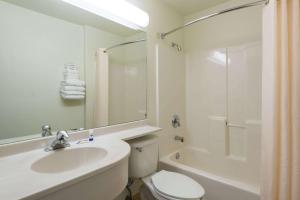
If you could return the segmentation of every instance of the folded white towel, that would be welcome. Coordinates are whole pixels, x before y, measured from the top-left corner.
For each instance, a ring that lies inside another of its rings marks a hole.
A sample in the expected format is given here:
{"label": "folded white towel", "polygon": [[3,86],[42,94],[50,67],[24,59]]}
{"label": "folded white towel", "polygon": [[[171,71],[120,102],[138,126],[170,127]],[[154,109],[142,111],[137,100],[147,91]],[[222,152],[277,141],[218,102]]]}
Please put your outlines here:
{"label": "folded white towel", "polygon": [[79,78],[79,74],[72,74],[64,73],[64,80],[72,79],[73,80],[78,80]]}
{"label": "folded white towel", "polygon": [[60,92],[64,95],[83,95],[84,97],[85,93],[86,92],[76,91],[70,91],[62,90],[61,88]]}
{"label": "folded white towel", "polygon": [[61,89],[67,91],[76,91],[85,92],[85,88],[84,87],[74,86],[62,86]]}
{"label": "folded white towel", "polygon": [[62,72],[68,74],[79,74],[79,71],[78,70],[74,70],[66,69]]}
{"label": "folded white towel", "polygon": [[63,80],[65,81],[61,81],[61,85],[64,86],[83,86],[81,87],[85,86],[85,82],[81,80]]}
{"label": "folded white towel", "polygon": [[64,68],[66,69],[75,70],[77,70],[78,69],[76,65],[71,63],[67,64],[66,63]]}
{"label": "folded white towel", "polygon": [[61,94],[61,96],[63,99],[70,100],[78,100],[83,99],[86,97],[83,95],[67,95]]}

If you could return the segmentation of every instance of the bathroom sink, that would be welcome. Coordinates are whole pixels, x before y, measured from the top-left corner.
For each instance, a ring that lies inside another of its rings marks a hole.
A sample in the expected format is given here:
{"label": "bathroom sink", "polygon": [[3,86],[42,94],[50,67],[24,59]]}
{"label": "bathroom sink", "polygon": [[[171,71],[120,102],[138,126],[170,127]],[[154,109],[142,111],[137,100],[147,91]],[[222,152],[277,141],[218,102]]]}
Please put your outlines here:
{"label": "bathroom sink", "polygon": [[36,161],[31,165],[31,169],[36,172],[41,173],[57,173],[64,172],[95,164],[97,162],[102,159],[107,155],[107,151],[101,148],[95,147],[86,147],[82,148],[66,149],[58,150],[54,151]]}
{"label": "bathroom sink", "polygon": [[[35,200],[59,200],[63,199],[82,200],[86,199],[90,200],[109,199],[113,199],[124,190],[128,180],[128,159],[130,151],[130,146],[125,142],[118,139],[99,136],[95,138],[93,142],[81,143],[70,139],[70,147],[47,152],[42,148],[36,148],[26,152],[0,158],[0,171],[3,172],[0,177],[0,188],[11,188],[6,190],[0,190],[0,199],[10,200],[14,199]],[[16,187],[21,189],[14,190]]]}

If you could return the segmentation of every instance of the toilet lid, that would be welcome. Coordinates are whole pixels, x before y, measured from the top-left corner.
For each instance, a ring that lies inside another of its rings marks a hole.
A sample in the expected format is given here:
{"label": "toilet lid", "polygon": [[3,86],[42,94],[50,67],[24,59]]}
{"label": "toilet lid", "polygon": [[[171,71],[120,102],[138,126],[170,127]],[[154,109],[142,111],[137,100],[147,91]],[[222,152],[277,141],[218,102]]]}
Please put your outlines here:
{"label": "toilet lid", "polygon": [[158,192],[164,196],[167,196],[176,199],[190,200],[199,199],[203,196],[205,192],[201,185],[192,179],[182,174],[163,170],[151,176],[151,180],[154,187]]}

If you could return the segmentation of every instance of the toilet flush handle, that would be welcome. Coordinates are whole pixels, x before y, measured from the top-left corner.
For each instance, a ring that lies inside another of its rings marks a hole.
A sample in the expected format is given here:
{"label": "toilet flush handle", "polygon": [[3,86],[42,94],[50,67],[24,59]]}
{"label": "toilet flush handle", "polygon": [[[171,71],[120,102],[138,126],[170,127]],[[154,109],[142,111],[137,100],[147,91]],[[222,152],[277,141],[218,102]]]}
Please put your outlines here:
{"label": "toilet flush handle", "polygon": [[142,147],[136,147],[136,149],[138,152],[142,152]]}

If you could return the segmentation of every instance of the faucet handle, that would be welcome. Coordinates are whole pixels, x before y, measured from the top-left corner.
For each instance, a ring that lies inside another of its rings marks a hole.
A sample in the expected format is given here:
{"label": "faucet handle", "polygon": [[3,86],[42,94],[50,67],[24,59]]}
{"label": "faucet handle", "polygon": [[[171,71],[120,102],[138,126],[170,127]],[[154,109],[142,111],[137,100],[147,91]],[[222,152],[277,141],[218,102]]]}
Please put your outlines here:
{"label": "faucet handle", "polygon": [[181,123],[180,125],[180,119],[178,115],[173,115],[172,121],[171,121],[173,128],[176,128],[180,127]]}
{"label": "faucet handle", "polygon": [[49,136],[53,135],[52,134],[51,130],[51,126],[48,124],[46,124],[42,126],[42,137]]}
{"label": "faucet handle", "polygon": [[67,132],[68,131],[62,130],[60,130],[57,132],[56,139],[60,141],[67,140],[68,140],[69,136]]}
{"label": "faucet handle", "polygon": [[51,126],[48,124],[46,124],[42,126],[42,130],[45,131],[51,131]]}
{"label": "faucet handle", "polygon": [[63,148],[71,146],[69,145],[71,144],[67,141],[69,137],[69,136],[67,132],[68,131],[61,130],[60,129],[57,133],[56,137],[51,143],[48,147],[45,148],[45,151],[52,151],[54,150]]}

